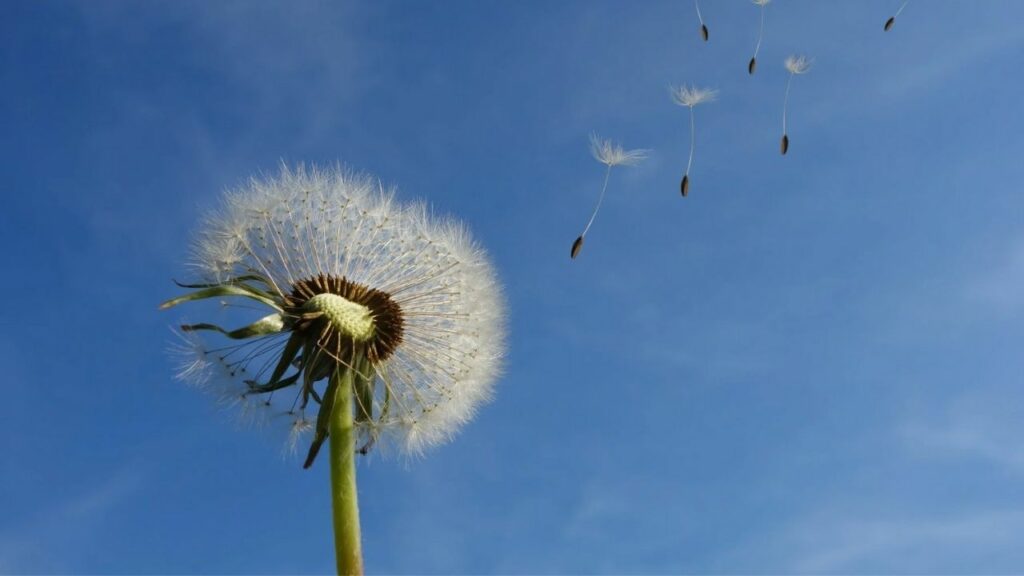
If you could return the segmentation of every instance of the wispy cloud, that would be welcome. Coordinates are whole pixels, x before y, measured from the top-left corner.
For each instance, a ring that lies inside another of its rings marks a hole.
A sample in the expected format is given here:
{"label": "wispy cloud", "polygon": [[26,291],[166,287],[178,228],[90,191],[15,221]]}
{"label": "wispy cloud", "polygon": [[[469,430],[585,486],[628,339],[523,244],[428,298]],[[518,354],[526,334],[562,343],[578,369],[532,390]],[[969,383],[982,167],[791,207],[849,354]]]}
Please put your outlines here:
{"label": "wispy cloud", "polygon": [[43,506],[36,515],[15,526],[8,525],[0,534],[0,573],[75,572],[81,569],[68,563],[91,546],[109,514],[141,488],[144,474],[134,465],[126,465],[116,471],[109,477],[69,497],[57,499],[49,506]]}
{"label": "wispy cloud", "polygon": [[[933,44],[926,42],[919,43],[912,55],[908,55],[902,65],[892,67],[884,82],[877,83],[879,95],[885,98],[899,99],[914,95],[920,95],[928,90],[932,90],[961,73],[967,68],[990,59],[997,54],[1015,50],[1024,42],[1024,34],[1019,27],[1003,26],[988,33],[963,34],[955,39],[955,49],[946,50],[940,55],[935,54]],[[909,58],[914,58],[915,65],[911,66]],[[923,39],[927,36],[922,34],[919,38]]]}
{"label": "wispy cloud", "polygon": [[[124,4],[87,4],[81,14],[91,34],[114,39],[120,53],[96,55],[96,66],[108,65],[120,85],[110,92],[118,97],[121,123],[103,127],[95,137],[100,140],[140,125],[159,124],[167,141],[178,142],[197,156],[198,163],[216,174],[238,174],[233,162],[248,163],[272,136],[282,151],[311,147],[333,139],[357,117],[359,97],[374,86],[373,48],[362,46],[368,40],[358,32],[364,15],[353,5],[309,3],[283,4],[264,2],[184,2],[165,5],[162,10]],[[154,99],[151,86],[134,77],[141,63],[132,60],[131,53],[172,50],[173,56],[165,63],[158,59],[145,66],[165,65],[185,69],[188,83],[165,87],[166,102]],[[225,125],[236,131],[228,141],[222,139]],[[180,98],[177,91],[186,91],[190,97]],[[173,29],[172,35],[154,33]]]}
{"label": "wispy cloud", "polygon": [[968,571],[979,572],[1010,570],[1013,562],[1024,559],[1024,553],[1013,551],[1024,528],[1024,510],[990,510],[960,514],[908,517],[848,515],[823,515],[810,517],[791,527],[770,543],[780,554],[791,556],[779,569],[784,572],[815,573],[927,573]]}
{"label": "wispy cloud", "polygon": [[1019,545],[1019,535],[1024,529],[1024,502],[999,487],[1014,485],[1024,469],[1024,403],[1013,392],[1014,387],[988,381],[983,387],[945,401],[940,395],[927,405],[907,409],[912,413],[878,431],[869,466],[858,466],[843,478],[801,498],[798,513],[769,532],[758,532],[748,543],[725,555],[715,567],[730,570],[823,574],[834,573],[1016,573],[1024,563],[1024,550]]}
{"label": "wispy cloud", "polygon": [[1024,249],[1024,238],[1010,244],[1010,248],[1002,257],[999,263],[987,271],[983,272],[967,286],[967,296],[969,300],[988,306],[993,311],[1000,314],[1015,314],[1024,309]]}
{"label": "wispy cloud", "polygon": [[977,393],[959,398],[945,406],[939,413],[926,416],[918,416],[901,427],[900,434],[905,448],[916,456],[941,460],[967,460],[967,465],[985,462],[1019,474],[1024,473],[1024,403],[1013,393],[997,394],[990,392],[986,394]]}

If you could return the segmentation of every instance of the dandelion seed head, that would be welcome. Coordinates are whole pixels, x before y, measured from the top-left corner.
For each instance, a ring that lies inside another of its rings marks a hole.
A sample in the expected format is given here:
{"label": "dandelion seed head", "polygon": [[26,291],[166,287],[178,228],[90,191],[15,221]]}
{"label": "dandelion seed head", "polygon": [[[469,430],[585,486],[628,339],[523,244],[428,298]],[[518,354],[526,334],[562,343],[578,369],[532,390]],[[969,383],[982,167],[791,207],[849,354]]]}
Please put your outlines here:
{"label": "dandelion seed head", "polygon": [[591,134],[590,139],[591,152],[593,156],[597,161],[610,167],[618,165],[630,166],[635,165],[647,157],[649,151],[644,149],[625,150],[618,144],[609,139],[603,139],[595,134]]}
{"label": "dandelion seed head", "polygon": [[[494,382],[500,371],[505,347],[504,298],[494,270],[485,252],[460,222],[433,214],[423,203],[401,203],[375,179],[343,170],[299,167],[256,178],[226,194],[219,210],[204,221],[194,242],[191,265],[203,286],[215,285],[217,290],[240,290],[278,312],[236,331],[215,328],[221,335],[199,338],[200,325],[184,333],[176,350],[184,356],[177,376],[215,390],[223,401],[250,411],[272,393],[275,404],[301,405],[315,414],[320,402],[304,389],[304,377],[313,379],[312,393],[322,394],[333,366],[348,366],[356,354],[364,354],[371,366],[371,405],[359,407],[368,417],[355,419],[359,437],[404,454],[415,454],[450,439],[491,396]],[[289,444],[317,418],[304,416],[292,421]],[[289,339],[297,335],[303,343],[302,353],[287,355]],[[618,164],[633,159],[619,149]],[[280,369],[277,381],[270,376]]]}
{"label": "dandelion seed head", "polygon": [[680,106],[693,107],[701,104],[715,101],[718,95],[718,90],[705,88],[700,88],[693,86],[670,87],[670,93],[674,102]]}
{"label": "dandelion seed head", "polygon": [[808,72],[812,64],[812,60],[803,55],[790,55],[785,60],[785,68],[792,74],[804,74]]}

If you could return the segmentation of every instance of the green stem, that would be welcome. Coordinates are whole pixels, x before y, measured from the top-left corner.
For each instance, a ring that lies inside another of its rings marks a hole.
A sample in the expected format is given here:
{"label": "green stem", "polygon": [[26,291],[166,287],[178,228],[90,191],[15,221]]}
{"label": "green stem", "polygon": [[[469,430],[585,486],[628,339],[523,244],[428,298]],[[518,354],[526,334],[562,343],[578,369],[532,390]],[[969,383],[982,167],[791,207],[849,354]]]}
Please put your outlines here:
{"label": "green stem", "polygon": [[342,575],[363,575],[357,493],[356,489],[355,448],[356,439],[353,418],[353,386],[359,366],[357,362],[354,370],[338,366],[331,378],[337,381],[329,431],[333,514],[337,574]]}

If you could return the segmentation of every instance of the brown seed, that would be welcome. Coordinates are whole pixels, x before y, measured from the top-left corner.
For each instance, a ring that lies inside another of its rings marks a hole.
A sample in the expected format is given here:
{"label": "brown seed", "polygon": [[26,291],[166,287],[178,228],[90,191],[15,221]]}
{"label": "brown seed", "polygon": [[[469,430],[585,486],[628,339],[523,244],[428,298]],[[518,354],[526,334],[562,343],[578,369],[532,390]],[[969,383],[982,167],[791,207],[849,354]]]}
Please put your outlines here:
{"label": "brown seed", "polygon": [[571,258],[575,259],[583,246],[584,238],[581,234],[574,242],[571,249]]}
{"label": "brown seed", "polygon": [[755,71],[756,67],[756,57],[752,57],[748,65],[748,73],[752,75]]}
{"label": "brown seed", "polygon": [[888,31],[892,28],[893,24],[894,26],[895,16],[889,18],[886,22],[884,26],[884,31]]}
{"label": "brown seed", "polygon": [[709,32],[707,26],[702,24],[701,27],[701,34],[704,41],[707,42],[709,38]]}
{"label": "brown seed", "polygon": [[689,184],[689,180],[688,175],[684,175],[684,176],[681,182],[681,195],[685,198],[688,194]]}
{"label": "brown seed", "polygon": [[784,134],[782,137],[780,146],[782,155],[784,155],[788,152],[789,142],[788,135]]}

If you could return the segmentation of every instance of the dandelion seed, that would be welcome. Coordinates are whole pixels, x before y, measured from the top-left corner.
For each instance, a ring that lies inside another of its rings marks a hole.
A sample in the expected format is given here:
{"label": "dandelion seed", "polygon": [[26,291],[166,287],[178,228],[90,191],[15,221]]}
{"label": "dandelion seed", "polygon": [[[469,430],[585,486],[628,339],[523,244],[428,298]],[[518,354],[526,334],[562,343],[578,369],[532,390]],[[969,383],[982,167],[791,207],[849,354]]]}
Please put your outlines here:
{"label": "dandelion seed", "polygon": [[287,454],[291,455],[295,455],[298,450],[299,444],[307,435],[311,434],[314,429],[314,421],[307,419],[303,414],[294,419],[290,428],[287,443]]}
{"label": "dandelion seed", "polygon": [[753,55],[748,64],[748,74],[753,75],[756,69],[756,60],[762,43],[765,20],[766,7],[770,2],[772,0],[752,0],[753,3],[761,8],[760,24],[758,38]]}
{"label": "dandelion seed", "polygon": [[884,31],[888,31],[894,26],[895,20],[901,13],[909,2],[909,0],[905,0],[901,5],[894,15],[887,20],[884,25]]}
{"label": "dandelion seed", "polygon": [[[450,439],[490,395],[504,351],[503,298],[493,270],[484,253],[458,221],[432,216],[422,204],[402,205],[370,178],[341,171],[284,167],[276,178],[256,179],[226,197],[223,209],[206,220],[197,238],[193,264],[201,277],[198,283],[180,286],[194,291],[163,303],[162,308],[202,299],[244,299],[265,309],[266,316],[233,331],[208,323],[184,325],[178,352],[189,355],[178,376],[205,386],[229,382],[224,396],[242,403],[288,393],[294,417],[288,440],[294,444],[308,431],[313,437],[303,467],[312,465],[322,444],[329,439],[338,573],[362,573],[354,460],[357,442],[365,450],[374,443],[403,454],[415,454]],[[199,334],[211,334],[223,343],[208,347]]]}
{"label": "dandelion seed", "polygon": [[699,21],[700,25],[700,31],[703,41],[707,42],[709,39],[709,31],[703,20],[699,5],[699,0],[695,0],[695,6]]}
{"label": "dandelion seed", "polygon": [[600,138],[595,134],[591,134],[590,138],[591,152],[595,160],[607,166],[603,185],[596,205],[588,222],[583,231],[573,243],[571,250],[571,258],[575,259],[582,247],[587,233],[591,227],[602,204],[607,188],[612,167],[617,165],[630,166],[634,165],[645,159],[648,151],[643,149],[625,150],[619,145],[614,143],[610,140]]}
{"label": "dandelion seed", "polygon": [[788,152],[789,140],[787,132],[787,115],[788,101],[792,79],[796,75],[801,75],[807,73],[811,66],[811,61],[806,56],[800,55],[791,55],[785,59],[785,67],[789,73],[785,93],[782,120],[782,137],[780,146],[781,154],[784,155]]}
{"label": "dandelion seed", "polygon": [[688,160],[681,184],[681,193],[684,197],[688,195],[689,185],[689,174],[693,160],[695,148],[695,132],[694,107],[700,104],[713,101],[717,98],[718,90],[683,86],[669,90],[674,102],[689,109],[690,124],[690,148]]}

